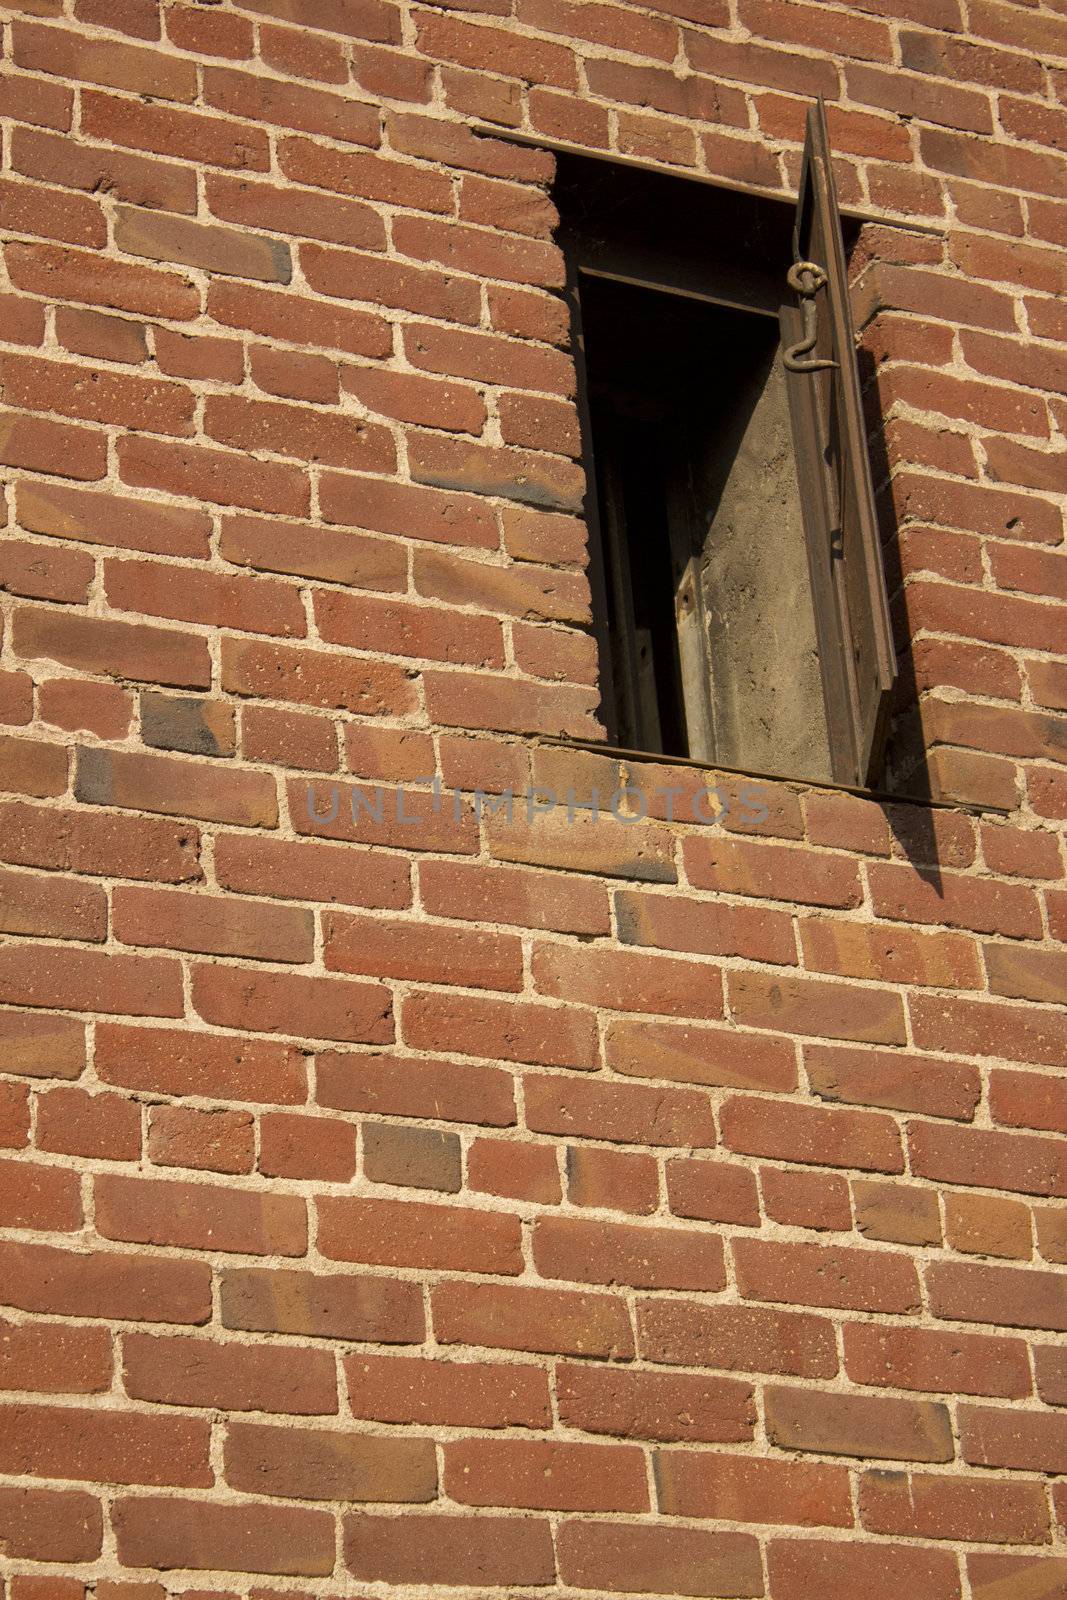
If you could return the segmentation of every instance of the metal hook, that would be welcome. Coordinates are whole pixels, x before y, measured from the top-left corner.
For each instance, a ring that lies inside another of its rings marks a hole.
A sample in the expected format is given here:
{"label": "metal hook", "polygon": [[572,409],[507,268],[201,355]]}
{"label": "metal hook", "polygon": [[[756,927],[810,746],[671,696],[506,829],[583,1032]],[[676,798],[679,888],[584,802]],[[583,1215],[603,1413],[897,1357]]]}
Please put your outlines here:
{"label": "metal hook", "polygon": [[801,298],[803,309],[803,338],[783,353],[783,363],[787,370],[801,373],[837,367],[837,361],[819,358],[808,360],[799,359],[814,348],[817,341],[816,309],[813,296],[826,284],[826,272],[816,263],[799,259],[791,266],[787,275],[788,286]]}

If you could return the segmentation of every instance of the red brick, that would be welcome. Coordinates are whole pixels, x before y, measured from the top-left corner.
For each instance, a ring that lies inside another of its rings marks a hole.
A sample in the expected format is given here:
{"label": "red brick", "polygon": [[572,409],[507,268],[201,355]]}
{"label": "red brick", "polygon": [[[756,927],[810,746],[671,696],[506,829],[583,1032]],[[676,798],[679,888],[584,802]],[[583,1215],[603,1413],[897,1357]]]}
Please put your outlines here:
{"label": "red brick", "polygon": [[605,1043],[606,1061],[613,1071],[629,1076],[719,1086],[788,1091],[796,1085],[795,1047],[785,1039],[744,1033],[734,1028],[716,1028],[618,1019],[608,1025]]}
{"label": "red brick", "polygon": [[302,1499],[397,1502],[425,1502],[436,1497],[437,1479],[433,1441],[411,1437],[376,1437],[350,1432],[312,1430],[291,1425],[266,1426],[239,1422],[228,1425],[225,1446],[225,1481],[237,1488]]}
{"label": "red brick", "polygon": [[990,1408],[964,1404],[959,1407],[960,1444],[962,1457],[968,1464],[989,1467],[1004,1467],[1027,1471],[1055,1474],[1062,1473],[1067,1455],[1067,1419],[1059,1415],[1041,1412],[1028,1412],[1020,1408]]}
{"label": "red brick", "polygon": [[413,708],[414,694],[408,677],[400,666],[367,659],[358,659],[319,649],[265,643],[237,638],[223,639],[223,688],[231,693],[293,702],[328,709],[344,709],[363,715],[402,715]]}
{"label": "red brick", "polygon": [[137,1161],[141,1153],[141,1111],[139,1106],[116,1093],[91,1094],[72,1086],[63,1086],[40,1093],[37,1104],[36,1142],[39,1149],[99,1159]]}
{"label": "red brick", "polygon": [[574,1003],[582,1003],[613,1010],[658,1012],[686,1016],[719,1017],[722,1013],[719,969],[658,956],[618,951],[587,951],[581,954],[562,946],[543,945],[535,948],[533,958],[534,983],[539,992]]}
{"label": "red brick", "polygon": [[356,1354],[344,1358],[349,1407],[356,1418],[388,1423],[410,1423],[481,1428],[549,1426],[551,1408],[546,1376],[540,1369],[515,1363],[459,1362],[425,1358],[403,1358]]}
{"label": "red brick", "polygon": [[56,332],[59,342],[67,349],[73,352],[105,359],[139,365],[148,357],[145,324],[92,311],[61,307],[56,312]]}
{"label": "red brick", "polygon": [[222,1323],[228,1328],[384,1343],[422,1343],[425,1334],[422,1295],[418,1285],[382,1275],[315,1274],[303,1271],[246,1268],[226,1270],[221,1279]]}
{"label": "red brick", "polygon": [[143,1496],[116,1500],[112,1514],[118,1542],[118,1559],[124,1566],[169,1569],[180,1563],[185,1568],[315,1576],[329,1575],[333,1571],[335,1555],[335,1524],[328,1512],[277,1505],[262,1505],[254,1501],[218,1503],[162,1497]]}
{"label": "red brick", "polygon": [[876,1533],[901,1534],[911,1537],[952,1539],[957,1542],[1042,1543],[1048,1536],[1048,1512],[1044,1494],[1036,1483],[1025,1483],[886,1472],[865,1474],[860,1487],[860,1513],[864,1527]]}
{"label": "red brick", "polygon": [[458,1344],[563,1355],[631,1358],[634,1347],[628,1310],[623,1300],[616,1295],[501,1284],[474,1284],[467,1282],[447,1282],[436,1285],[432,1293],[433,1322],[436,1339],[443,1344]]}
{"label": "red brick", "polygon": [[254,37],[251,23],[243,18],[218,12],[205,11],[195,4],[172,7],[166,14],[167,38],[179,48],[204,55],[239,59],[252,57]]}
{"label": "red brick", "polygon": [[934,1402],[824,1393],[781,1386],[767,1386],[764,1397],[767,1433],[771,1442],[783,1448],[870,1458],[935,1461],[950,1461],[955,1453],[948,1408]]}
{"label": "red brick", "polygon": [[29,123],[44,127],[69,130],[72,124],[74,99],[73,91],[50,80],[17,74],[8,74],[0,87],[0,105],[3,114],[18,122]]}
{"label": "red brick", "polygon": [[80,1317],[93,1316],[139,1321],[202,1323],[210,1317],[210,1268],[205,1264],[175,1259],[157,1259],[150,1264],[131,1255],[105,1252],[75,1253],[40,1245],[8,1243],[0,1245],[0,1262],[4,1266],[5,1302],[25,1310]]}
{"label": "red brick", "polygon": [[778,1373],[810,1377],[834,1376],[838,1363],[833,1326],[826,1320],[808,1314],[742,1306],[710,1306],[688,1301],[639,1301],[638,1320],[641,1353],[646,1359],[660,1363],[694,1366],[707,1365],[720,1369]]}
{"label": "red brick", "polygon": [[263,171],[269,170],[269,148],[266,134],[241,122],[165,106],[116,98],[91,89],[82,91],[82,132],[124,147],[223,168]]}
{"label": "red brick", "polygon": [[321,509],[327,522],[419,539],[486,548],[496,545],[498,537],[494,518],[475,498],[414,485],[388,483],[382,480],[324,473],[322,480]]}
{"label": "red brick", "polygon": [[206,687],[210,679],[210,664],[205,640],[147,626],[92,617],[82,617],[43,608],[22,608],[15,613],[13,636],[14,647],[24,658],[45,657],[79,669],[122,677],[186,687]]}
{"label": "red brick", "polygon": [[204,68],[203,96],[207,105],[232,115],[310,133],[330,139],[374,147],[380,143],[380,113],[372,104],[354,98],[229,68],[211,65]]}
{"label": "red brick", "polygon": [[958,1600],[960,1589],[957,1557],[953,1553],[886,1543],[775,1539],[768,1546],[768,1567],[773,1593],[782,1600],[799,1600],[816,1593],[828,1600],[845,1600],[845,1596],[863,1593],[870,1600],[889,1600],[903,1592],[921,1595],[924,1600]]}
{"label": "red brick", "polygon": [[115,1175],[99,1176],[95,1182],[97,1229],[104,1237],[139,1243],[268,1255],[303,1255],[307,1244],[305,1205],[302,1197],[167,1179],[145,1179]]}
{"label": "red brick", "polygon": [[76,143],[50,133],[21,128],[14,131],[12,142],[12,165],[19,173],[92,194],[104,192],[130,204],[151,206],[188,215],[196,211],[196,177],[191,168],[82,141]]}
{"label": "red brick", "polygon": [[852,1185],[857,1231],[866,1237],[916,1245],[928,1244],[939,1245],[942,1241],[941,1219],[936,1192],[919,1186],[899,1183],[865,1183],[857,1181]]}
{"label": "red brick", "polygon": [[0,928],[7,933],[77,939],[93,942],[102,941],[106,934],[106,898],[102,889],[95,886],[66,881],[54,874],[43,875],[0,870]]}
{"label": "red brick", "polygon": [[318,1248],[328,1259],[361,1261],[369,1264],[508,1274],[521,1273],[520,1228],[517,1216],[465,1207],[349,1197],[321,1197],[318,1202]]}
{"label": "red brick", "polygon": [[28,1085],[4,1083],[0,1087],[0,1145],[6,1148],[23,1149],[28,1145],[30,1128],[30,1101]]}
{"label": "red brick", "polygon": [[8,862],[95,875],[137,877],[180,882],[200,878],[197,832],[191,825],[163,824],[150,819],[95,816],[54,807],[36,807],[12,801],[0,808],[4,826],[0,853]]}
{"label": "red brick", "polygon": [[760,1184],[765,1212],[770,1219],[790,1225],[821,1231],[848,1231],[852,1220],[848,1184],[840,1175],[823,1172],[799,1172],[765,1167],[760,1169]]}
{"label": "red brick", "polygon": [[853,1518],[848,1476],[843,1468],[816,1463],[756,1459],[717,1452],[667,1451],[656,1453],[655,1466],[660,1510],[669,1515],[776,1524],[793,1523],[805,1526],[851,1526]]}
{"label": "red brick", "polygon": [[1023,1340],[899,1327],[879,1327],[873,1324],[853,1323],[846,1326],[844,1342],[846,1370],[854,1383],[937,1392],[955,1392],[1019,1399],[1032,1391],[1026,1347]]}
{"label": "red brick", "polygon": [[689,1596],[709,1591],[718,1595],[755,1596],[764,1592],[759,1548],[754,1537],[742,1534],[681,1527],[570,1520],[560,1530],[557,1547],[561,1582],[580,1588],[601,1591],[637,1591]]}
{"label": "red brick", "polygon": [[1024,1203],[980,1194],[947,1194],[945,1198],[946,1240],[954,1249],[963,1253],[989,1255],[1028,1260],[1032,1252],[1032,1227],[1030,1210]]}
{"label": "red brick", "polygon": [[264,1104],[301,1104],[307,1097],[307,1066],[298,1048],[265,1040],[235,1040],[225,1035],[149,1027],[134,1028],[106,1023],[97,1026],[96,1065],[98,1075],[106,1082],[124,1087],[180,1096],[220,1097]]}
{"label": "red brick", "polygon": [[214,1477],[208,1461],[210,1425],[201,1420],[73,1407],[54,1408],[27,1404],[0,1408],[0,1456],[5,1472],[35,1476],[87,1479],[109,1483],[210,1487]]}
{"label": "red brick", "polygon": [[823,1099],[884,1107],[967,1121],[972,1118],[982,1090],[977,1068],[963,1064],[910,1053],[847,1049],[811,1044],[804,1047],[805,1066],[813,1092]]}
{"label": "red brick", "polygon": [[38,184],[20,183],[4,179],[0,183],[0,220],[6,233],[53,240],[100,249],[107,243],[107,224],[98,202],[87,198],[77,199],[59,189],[50,189]]}
{"label": "red brick", "polygon": [[920,1303],[917,1274],[913,1262],[903,1253],[797,1243],[737,1238],[732,1245],[739,1286],[745,1298],[867,1311],[914,1312]]}
{"label": "red brick", "polygon": [[283,28],[263,24],[260,28],[260,50],[264,60],[287,75],[330,82],[345,83],[348,79],[348,64],[344,48],[336,41],[317,38],[303,30]]}
{"label": "red brick", "polygon": [[490,1506],[503,1504],[533,1509],[647,1511],[649,1499],[644,1454],[636,1447],[565,1442],[475,1439],[454,1441],[445,1445],[445,1492],[459,1504]]}
{"label": "red brick", "polygon": [[1067,1194],[1067,1154],[1056,1139],[984,1129],[963,1129],[916,1122],[909,1125],[908,1140],[913,1173],[952,1184],[998,1188],[1020,1193],[1059,1196]]}
{"label": "red brick", "polygon": [[656,1161],[650,1156],[584,1146],[571,1146],[566,1153],[568,1200],[574,1205],[647,1215],[656,1210],[659,1199],[659,1182]]}
{"label": "red brick", "polygon": [[0,1218],[5,1228],[62,1232],[76,1231],[82,1226],[83,1218],[80,1190],[77,1174],[65,1169],[24,1160],[0,1160]]}
{"label": "red brick", "polygon": [[476,391],[466,386],[410,374],[382,371],[369,367],[347,367],[342,371],[341,379],[344,392],[354,394],[367,409],[378,414],[404,421],[477,435],[481,432],[486,416],[484,403]]}
{"label": "red brick", "polygon": [[17,489],[18,522],[29,531],[96,544],[108,544],[157,554],[202,557],[207,555],[211,523],[205,513],[56,485],[22,482]]}
{"label": "red brick", "polygon": [[471,989],[522,989],[523,974],[522,947],[515,936],[421,922],[395,922],[332,911],[323,918],[323,957],[329,971],[372,974],[378,978],[401,978],[416,982],[452,982]]}
{"label": "red brick", "polygon": [[182,1015],[180,968],[177,963],[165,959],[108,954],[101,951],[44,949],[26,944],[0,950],[0,998],[9,1003],[32,1006],[168,1017]]}
{"label": "red brick", "polygon": [[370,1043],[389,1043],[393,1036],[391,997],[381,984],[353,982],[337,979],[272,973],[266,977],[251,969],[200,965],[193,971],[193,1004],[204,1020],[225,1026],[291,1034],[302,1027],[307,1036]]}
{"label": "red brick", "polygon": [[76,797],[84,803],[168,814],[189,815],[251,827],[275,827],[278,819],[276,787],[272,774],[232,770],[205,763],[137,752],[114,752],[94,747],[80,747],[74,788]]}
{"label": "red brick", "polygon": [[101,84],[148,97],[188,102],[196,98],[197,80],[195,64],[159,51],[88,37],[56,28],[44,28],[23,22],[15,22],[13,30],[13,55],[17,66],[46,72],[62,78]]}
{"label": "red brick", "polygon": [[570,1218],[542,1217],[534,1225],[534,1261],[541,1276],[589,1283],[626,1284],[640,1288],[660,1288],[718,1290],[725,1285],[722,1245],[719,1239],[684,1228],[654,1228]]}
{"label": "red brick", "polygon": [[431,915],[459,917],[466,921],[486,921],[579,934],[603,934],[609,930],[608,896],[600,885],[567,876],[465,862],[426,860],[419,865],[419,879],[422,904]]}
{"label": "red brick", "polygon": [[726,1100],[720,1110],[720,1126],[723,1145],[741,1153],[797,1162],[889,1172],[903,1171],[903,1158],[898,1127],[892,1118],[857,1112],[836,1111],[737,1096]]}
{"label": "red brick", "polygon": [[67,425],[26,414],[10,413],[4,419],[0,434],[0,459],[6,465],[33,471],[48,471],[60,476],[89,481],[98,480],[106,475],[106,438],[98,430]]}
{"label": "red brick", "polygon": [[528,1144],[512,1140],[476,1138],[469,1147],[467,1154],[467,1186],[471,1191],[551,1205],[560,1203],[562,1194],[556,1148],[552,1145]]}
{"label": "red brick", "polygon": [[509,1072],[452,1061],[438,1062],[379,1055],[350,1056],[320,1053],[316,1070],[319,1102],[324,1105],[373,1114],[420,1117],[498,1127],[510,1127],[516,1122],[513,1081]]}
{"label": "red brick", "polygon": [[253,510],[299,516],[308,512],[309,489],[304,469],[275,461],[264,461],[230,451],[183,444],[174,444],[128,436],[119,440],[119,473],[124,483],[137,487],[147,487],[228,506],[238,506]]}
{"label": "red brick", "polygon": [[338,738],[333,724],[325,717],[308,717],[300,712],[272,709],[268,706],[247,706],[242,711],[242,753],[249,762],[273,762],[283,766],[300,766],[319,773],[333,773],[338,767]]}
{"label": "red brick", "polygon": [[151,1109],[147,1148],[149,1159],[156,1165],[235,1173],[251,1171],[254,1157],[254,1124],[250,1112],[213,1108],[209,1110],[178,1106],[156,1106]]}
{"label": "red brick", "polygon": [[19,1325],[6,1321],[0,1325],[0,1388],[62,1394],[100,1393],[111,1386],[113,1364],[111,1335],[106,1329],[84,1324],[74,1327],[65,1324],[36,1322]]}
{"label": "red brick", "polygon": [[1030,1587],[1038,1593],[1054,1594],[1056,1589],[1067,1581],[1067,1561],[1060,1557],[1022,1555],[968,1554],[967,1567],[972,1593],[976,1600],[994,1600],[998,1590],[1003,1590],[1004,1584]]}
{"label": "red brick", "polygon": [[68,753],[63,747],[11,736],[0,736],[0,787],[9,792],[30,795],[36,798],[47,798],[63,794],[68,786]]}
{"label": "red brick", "polygon": [[312,1178],[333,1182],[348,1182],[354,1175],[356,1168],[356,1129],[342,1120],[325,1117],[266,1113],[260,1119],[260,1145],[259,1170],[266,1175],[296,1178]]}
{"label": "red brick", "polygon": [[238,341],[189,335],[175,330],[158,327],[154,330],[154,354],[160,370],[169,374],[187,378],[216,378],[223,381],[240,382],[244,372],[244,356],[242,347]]}
{"label": "red brick", "polygon": [[241,899],[196,896],[185,893],[119,886],[113,895],[113,932],[125,944],[156,946],[239,957],[305,963],[313,957],[314,925],[312,912]]}
{"label": "red brick", "polygon": [[730,971],[728,982],[729,1007],[735,1019],[744,1025],[871,1043],[905,1044],[905,1025],[901,997],[892,991],[817,980],[771,976],[757,973]]}
{"label": "red brick", "polygon": [[994,1122],[1011,1127],[1033,1128],[1060,1133],[1067,1131],[1067,1085],[1059,1078],[1043,1074],[994,1070],[990,1076],[989,1099],[991,1116]]}
{"label": "red brick", "polygon": [[361,1132],[364,1174],[372,1183],[457,1194],[462,1186],[462,1147],[457,1134],[431,1129],[398,1127],[392,1124],[364,1122]]}
{"label": "red brick", "polygon": [[0,1489],[0,1534],[6,1553],[11,1559],[40,1560],[75,1563],[91,1560],[100,1554],[102,1539],[102,1520],[99,1502],[90,1495],[74,1491],[50,1491],[28,1486]]}
{"label": "red brick", "polygon": [[29,411],[57,411],[64,416],[146,430],[155,434],[191,434],[195,397],[181,384],[86,368],[71,362],[46,362],[30,355],[4,355],[3,360],[3,386],[12,403]]}
{"label": "red brick", "polygon": [[264,392],[290,399],[337,404],[339,397],[339,382],[336,364],[325,357],[297,352],[279,351],[266,346],[253,346],[250,352],[250,368],[253,381]]}
{"label": "red brick", "polygon": [[5,257],[13,284],[32,293],[150,315],[186,320],[199,313],[199,294],[190,281],[178,275],[119,261],[102,260],[97,254],[52,245],[12,244],[5,246]]}
{"label": "red brick", "polygon": [[[285,177],[296,183],[358,197],[362,200],[432,212],[451,213],[453,206],[452,186],[446,175],[367,152],[335,151],[309,139],[283,138],[279,141],[279,164]],[[329,264],[341,265],[339,258],[319,252],[301,253],[304,263],[324,268]],[[401,274],[389,274],[389,281],[435,281],[439,281],[438,275]],[[427,306],[412,305],[406,308],[436,314]],[[458,291],[462,295],[469,294],[469,286]],[[477,319],[465,316],[464,322]]]}
{"label": "red brick", "polygon": [[935,1315],[960,1321],[979,1321],[1015,1327],[1031,1327],[1067,1331],[1067,1310],[1062,1291],[1062,1275],[1053,1271],[938,1260],[927,1265],[926,1272],[931,1308]]}
{"label": "red brick", "polygon": [[532,1131],[572,1138],[588,1138],[616,1143],[689,1148],[712,1148],[715,1143],[715,1129],[707,1096],[698,1092],[610,1082],[567,1080],[548,1074],[524,1078],[524,1093],[527,1125]]}
{"label": "red brick", "polygon": [[667,1161],[666,1172],[669,1207],[673,1214],[682,1217],[733,1223],[745,1226],[759,1226],[759,1196],[755,1176],[747,1167],[723,1161],[692,1160],[677,1158]]}
{"label": "red brick", "polygon": [[812,971],[871,980],[957,988],[981,988],[981,976],[976,943],[967,937],[944,933],[920,932],[891,927],[878,927],[839,920],[809,918],[799,923],[804,963]]}
{"label": "red brick", "polygon": [[561,1421],[567,1426],[595,1433],[605,1433],[631,1439],[739,1442],[753,1438],[755,1415],[752,1387],[746,1383],[715,1376],[627,1371],[561,1363],[557,1368],[557,1397]]}
{"label": "red brick", "polygon": [[221,834],[216,837],[215,864],[219,884],[243,894],[271,895],[276,898],[400,909],[410,903],[409,868],[402,858],[314,841],[291,841],[250,837],[240,834]]}
{"label": "red brick", "polygon": [[[517,385],[567,396],[574,393],[573,370],[560,352],[497,335],[487,335],[454,328],[445,329],[429,324],[411,324],[405,332],[405,353],[413,366],[422,370],[477,382]],[[430,307],[426,314],[435,314]]]}
{"label": "red brick", "polygon": [[484,997],[417,994],[408,998],[403,1005],[403,1025],[405,1041],[419,1049],[448,1050],[461,1038],[464,1054],[561,1066],[594,1067],[596,1060],[596,1032],[593,1014],[582,1009]]}
{"label": "red brick", "polygon": [[0,1011],[0,1040],[6,1072],[34,1077],[77,1078],[85,1066],[85,1025],[67,1017]]}
{"label": "red brick", "polygon": [[1034,1351],[1034,1361],[1038,1392],[1043,1400],[1052,1404],[1062,1404],[1067,1393],[1067,1351],[1047,1346],[1037,1346]]}
{"label": "red brick", "polygon": [[343,1520],[345,1564],[354,1577],[363,1581],[395,1584],[516,1585],[539,1585],[552,1582],[554,1568],[551,1533],[547,1520],[541,1518],[436,1514],[408,1514],[390,1517],[350,1512]]}

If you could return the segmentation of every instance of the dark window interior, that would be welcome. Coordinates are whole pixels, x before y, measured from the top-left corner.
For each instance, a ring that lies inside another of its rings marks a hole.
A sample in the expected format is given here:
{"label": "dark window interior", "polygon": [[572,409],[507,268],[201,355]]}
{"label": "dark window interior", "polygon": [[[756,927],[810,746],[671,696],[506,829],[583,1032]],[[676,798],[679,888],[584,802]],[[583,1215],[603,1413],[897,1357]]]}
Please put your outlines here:
{"label": "dark window interior", "polygon": [[579,362],[594,551],[594,584],[604,709],[612,744],[748,770],[820,780],[834,775],[786,375],[781,362],[780,308],[794,303],[784,278],[792,259],[793,204],[569,155],[560,155],[556,188]]}

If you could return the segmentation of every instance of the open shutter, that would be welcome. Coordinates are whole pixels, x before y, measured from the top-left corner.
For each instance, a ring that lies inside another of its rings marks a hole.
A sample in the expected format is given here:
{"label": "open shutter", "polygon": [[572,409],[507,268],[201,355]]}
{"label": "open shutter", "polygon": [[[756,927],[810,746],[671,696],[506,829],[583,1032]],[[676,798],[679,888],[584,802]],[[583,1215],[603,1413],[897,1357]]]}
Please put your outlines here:
{"label": "open shutter", "polygon": [[[834,774],[838,782],[862,785],[874,780],[882,754],[889,697],[897,672],[875,509],[848,292],[844,249],[822,100],[809,110],[794,237],[794,258],[819,268],[823,279],[806,309],[817,331],[814,347],[796,358],[811,369],[788,372],[788,378]],[[806,324],[797,304],[782,306],[783,340],[787,347],[802,342]]]}

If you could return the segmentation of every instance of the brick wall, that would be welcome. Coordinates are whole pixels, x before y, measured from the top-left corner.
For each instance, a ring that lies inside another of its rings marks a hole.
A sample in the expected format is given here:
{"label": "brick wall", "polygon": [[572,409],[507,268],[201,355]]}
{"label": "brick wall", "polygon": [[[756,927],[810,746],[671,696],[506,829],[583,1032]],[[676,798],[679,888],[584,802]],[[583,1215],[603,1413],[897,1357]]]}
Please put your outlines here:
{"label": "brick wall", "polygon": [[[0,739],[0,1567],[7,1600],[644,1594],[808,1600],[1054,1600],[1067,1594],[1067,1028],[1067,895],[1058,825],[1067,817],[1064,484],[1067,15],[1062,0],[863,0],[841,7],[786,0],[238,0],[29,0],[1,7],[3,508]],[[576,422],[547,152],[474,136],[484,122],[787,193],[796,183],[806,97],[826,95],[843,202],[922,226],[866,225],[852,257],[903,666],[890,781],[941,795],[941,807],[776,784],[754,808],[728,776],[721,822],[669,821],[660,786],[681,788],[676,817],[709,775],[557,748],[541,736],[597,737]],[[574,815],[478,814],[469,791],[575,789]],[[627,784],[618,819],[581,808]]]}

